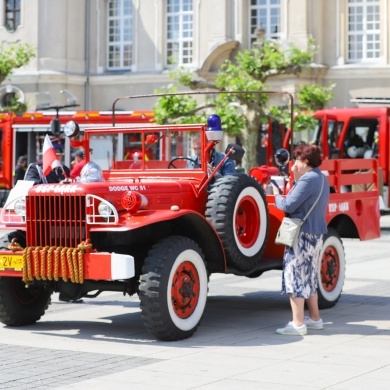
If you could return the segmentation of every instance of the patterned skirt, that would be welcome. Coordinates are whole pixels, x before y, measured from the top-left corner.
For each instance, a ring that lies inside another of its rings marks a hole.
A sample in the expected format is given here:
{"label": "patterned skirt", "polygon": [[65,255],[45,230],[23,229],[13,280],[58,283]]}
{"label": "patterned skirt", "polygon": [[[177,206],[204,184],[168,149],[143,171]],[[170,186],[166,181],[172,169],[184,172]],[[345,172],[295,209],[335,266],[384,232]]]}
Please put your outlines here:
{"label": "patterned skirt", "polygon": [[320,261],[320,254],[323,243],[323,235],[319,235],[301,232],[297,242],[293,247],[286,247],[284,255],[282,283],[282,294],[292,294],[292,296],[306,299],[316,294],[318,286],[318,272]]}

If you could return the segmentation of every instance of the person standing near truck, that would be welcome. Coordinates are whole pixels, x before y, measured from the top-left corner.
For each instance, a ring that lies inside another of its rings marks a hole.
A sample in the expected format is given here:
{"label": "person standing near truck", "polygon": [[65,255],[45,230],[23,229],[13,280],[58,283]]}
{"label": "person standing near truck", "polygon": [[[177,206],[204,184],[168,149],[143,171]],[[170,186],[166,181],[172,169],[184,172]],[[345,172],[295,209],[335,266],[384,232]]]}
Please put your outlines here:
{"label": "person standing near truck", "polygon": [[15,185],[18,180],[23,180],[25,175],[27,163],[27,157],[23,155],[18,158],[14,173],[14,183]]}
{"label": "person standing near truck", "polygon": [[[318,273],[320,261],[320,254],[323,244],[323,235],[327,233],[325,215],[330,193],[328,181],[319,168],[321,161],[321,149],[315,145],[298,145],[294,151],[295,162],[291,169],[296,183],[285,197],[279,194],[279,189],[272,183],[272,187],[275,197],[275,206],[285,212],[292,218],[304,218],[314,203],[318,200],[302,227],[297,242],[293,247],[285,247],[283,263],[282,294],[288,294],[292,311],[292,320],[283,328],[276,329],[276,333],[283,335],[290,335],[301,336],[307,334],[307,329],[323,329],[323,322],[319,313],[317,289],[318,285]],[[305,301],[309,311],[309,316],[305,318],[304,313]]]}

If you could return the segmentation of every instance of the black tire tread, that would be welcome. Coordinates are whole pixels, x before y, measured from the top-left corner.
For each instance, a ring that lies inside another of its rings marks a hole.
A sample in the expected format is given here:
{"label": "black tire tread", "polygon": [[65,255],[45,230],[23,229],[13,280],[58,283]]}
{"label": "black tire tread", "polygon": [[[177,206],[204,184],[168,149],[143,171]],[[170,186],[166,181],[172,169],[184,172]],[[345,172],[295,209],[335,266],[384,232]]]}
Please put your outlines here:
{"label": "black tire tread", "polygon": [[[42,286],[32,286],[26,288],[21,278],[7,277],[0,277],[0,322],[8,326],[12,326],[17,327],[35,324],[44,314],[51,302],[51,297],[52,291],[47,289]],[[25,302],[18,296],[18,292],[22,292]]]}
{"label": "black tire tread", "polygon": [[157,338],[164,341],[174,341],[184,339],[189,337],[196,332],[200,322],[200,320],[196,326],[189,330],[185,331],[178,329],[172,322],[169,316],[166,299],[166,289],[160,290],[161,279],[163,274],[167,277],[170,273],[169,262],[172,256],[172,251],[179,251],[187,249],[190,247],[198,252],[204,260],[204,257],[200,248],[196,243],[187,237],[177,236],[171,236],[156,243],[150,251],[142,269],[142,274],[140,278],[140,305],[142,316],[146,329]]}
{"label": "black tire tread", "polygon": [[210,190],[206,207],[206,217],[219,235],[226,253],[228,265],[241,271],[249,271],[255,267],[261,257],[266,245],[269,228],[267,231],[264,243],[259,252],[255,256],[248,257],[241,253],[235,242],[232,225],[234,218],[233,213],[236,200],[244,188],[249,187],[254,187],[259,193],[264,203],[267,214],[267,221],[261,221],[269,226],[269,216],[265,194],[263,189],[256,179],[245,174],[236,174],[232,175],[228,175],[217,180]]}

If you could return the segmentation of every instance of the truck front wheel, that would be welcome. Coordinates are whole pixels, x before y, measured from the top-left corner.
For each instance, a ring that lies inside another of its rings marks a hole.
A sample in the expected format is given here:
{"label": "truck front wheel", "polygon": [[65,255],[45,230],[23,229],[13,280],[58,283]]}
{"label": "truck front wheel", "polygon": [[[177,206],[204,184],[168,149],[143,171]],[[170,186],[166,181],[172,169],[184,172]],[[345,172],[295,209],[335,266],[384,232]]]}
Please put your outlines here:
{"label": "truck front wheel", "polygon": [[194,241],[182,236],[172,236],[159,241],[153,246],[145,260],[140,279],[140,305],[144,322],[146,329],[158,339],[166,341],[173,341],[188,338],[197,330],[206,305],[208,286],[208,276],[204,256],[200,248]]}
{"label": "truck front wheel", "polygon": [[7,277],[0,277],[0,322],[9,326],[22,326],[35,324],[44,314],[50,303],[52,291],[41,286],[32,285],[27,288],[21,278]]}
{"label": "truck front wheel", "polygon": [[342,242],[339,236],[335,230],[329,227],[327,234],[324,237],[323,245],[320,256],[319,276],[318,299],[319,308],[322,309],[330,308],[334,306],[340,298],[345,278],[345,254]]}

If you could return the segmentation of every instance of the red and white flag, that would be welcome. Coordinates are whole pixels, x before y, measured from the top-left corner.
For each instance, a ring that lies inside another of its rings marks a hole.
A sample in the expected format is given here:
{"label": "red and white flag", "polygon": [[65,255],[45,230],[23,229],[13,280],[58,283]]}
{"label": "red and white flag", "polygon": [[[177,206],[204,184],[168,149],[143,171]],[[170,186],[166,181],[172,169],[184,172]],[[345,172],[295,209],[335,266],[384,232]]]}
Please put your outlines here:
{"label": "red and white flag", "polygon": [[42,160],[43,166],[43,175],[46,176],[55,168],[57,167],[61,167],[61,164],[57,157],[55,149],[53,146],[49,136],[47,135],[46,135],[44,140],[43,149],[43,156]]}

